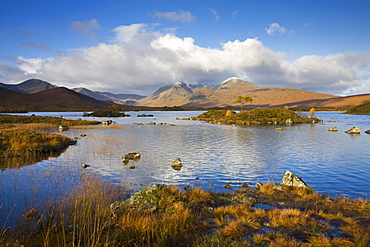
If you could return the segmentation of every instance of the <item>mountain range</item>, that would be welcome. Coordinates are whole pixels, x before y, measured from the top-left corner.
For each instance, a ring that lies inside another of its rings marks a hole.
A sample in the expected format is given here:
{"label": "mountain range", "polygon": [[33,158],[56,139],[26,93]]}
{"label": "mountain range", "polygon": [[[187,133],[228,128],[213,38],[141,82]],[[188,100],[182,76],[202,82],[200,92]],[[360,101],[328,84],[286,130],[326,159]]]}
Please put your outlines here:
{"label": "mountain range", "polygon": [[215,108],[233,106],[239,106],[239,102],[236,99],[238,95],[252,97],[253,102],[247,104],[246,107],[286,107],[306,109],[311,107],[318,108],[346,108],[370,102],[370,94],[357,95],[344,97],[301,90],[288,88],[268,87],[259,86],[247,81],[233,77],[224,81],[217,85],[190,85],[180,82],[162,87],[147,97],[134,94],[115,94],[107,92],[100,92],[94,91],[84,88],[78,88],[70,89],[63,87],[58,87],[42,80],[32,79],[26,81],[18,84],[8,84],[0,83],[0,107],[11,108],[19,108],[23,107],[31,111],[60,111],[83,110],[91,110],[111,105],[114,103],[118,104],[126,110],[141,109],[152,107],[174,106],[191,107],[200,107]]}

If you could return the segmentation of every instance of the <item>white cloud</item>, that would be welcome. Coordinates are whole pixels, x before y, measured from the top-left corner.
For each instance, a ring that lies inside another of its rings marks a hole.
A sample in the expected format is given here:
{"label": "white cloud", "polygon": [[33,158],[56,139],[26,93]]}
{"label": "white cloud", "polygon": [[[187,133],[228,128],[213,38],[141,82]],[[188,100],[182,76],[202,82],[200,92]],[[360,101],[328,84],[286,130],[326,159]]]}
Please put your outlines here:
{"label": "white cloud", "polygon": [[190,11],[178,11],[176,12],[154,12],[154,15],[155,17],[164,18],[171,21],[178,21],[186,23],[190,23],[194,22],[195,18]]}
{"label": "white cloud", "polygon": [[285,53],[274,51],[268,48],[258,39],[247,39],[243,41],[238,40],[226,42],[218,49],[201,47],[195,44],[194,38],[189,37],[181,38],[169,33],[164,34],[154,31],[152,27],[145,24],[135,24],[128,26],[121,26],[114,29],[116,42],[111,44],[102,43],[92,47],[56,57],[47,59],[18,57],[13,67],[0,63],[0,77],[4,83],[20,82],[20,79],[39,78],[60,86],[75,87],[86,87],[92,90],[118,92],[132,92],[144,94],[152,93],[161,86],[179,81],[192,84],[205,82],[214,84],[219,83],[229,77],[236,76],[262,86],[288,87],[333,94],[364,93],[370,91],[370,53],[356,53],[334,54],[326,56],[304,56],[292,62],[288,61]]}
{"label": "white cloud", "polygon": [[277,23],[274,23],[270,24],[269,28],[267,28],[265,29],[267,34],[269,35],[273,35],[275,33],[279,33],[283,34],[287,33],[287,29],[285,27],[281,26]]}
{"label": "white cloud", "polygon": [[220,20],[220,17],[217,11],[217,10],[209,8],[208,10],[214,15],[216,23],[217,22],[221,21]]}

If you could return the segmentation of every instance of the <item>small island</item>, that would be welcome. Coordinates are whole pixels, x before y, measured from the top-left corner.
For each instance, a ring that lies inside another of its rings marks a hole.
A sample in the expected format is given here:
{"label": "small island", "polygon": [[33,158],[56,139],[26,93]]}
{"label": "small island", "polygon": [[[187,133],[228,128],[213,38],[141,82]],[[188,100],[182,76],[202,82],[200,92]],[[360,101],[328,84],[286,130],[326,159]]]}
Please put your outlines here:
{"label": "small island", "polygon": [[122,111],[121,107],[120,109],[117,104],[114,104],[108,107],[109,108],[94,111],[90,113],[84,113],[83,116],[88,117],[126,117],[131,116]]}
{"label": "small island", "polygon": [[300,115],[293,111],[287,108],[282,109],[280,108],[262,108],[260,109],[255,109],[238,113],[231,110],[211,110],[191,119],[197,120],[206,121],[210,123],[217,123],[233,125],[239,125],[262,124],[281,124],[304,123],[318,123],[323,121],[313,116],[309,117],[304,115]]}

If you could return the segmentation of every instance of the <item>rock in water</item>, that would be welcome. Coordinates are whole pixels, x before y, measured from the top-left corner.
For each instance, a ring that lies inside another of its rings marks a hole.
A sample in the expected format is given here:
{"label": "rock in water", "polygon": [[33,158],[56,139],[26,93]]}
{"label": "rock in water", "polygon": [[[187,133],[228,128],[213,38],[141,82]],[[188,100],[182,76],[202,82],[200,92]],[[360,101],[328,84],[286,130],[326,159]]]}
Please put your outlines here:
{"label": "rock in water", "polygon": [[329,127],[328,130],[334,132],[338,131],[338,128],[336,127]]}
{"label": "rock in water", "polygon": [[84,163],[81,165],[83,169],[85,169],[91,166],[85,163]]}
{"label": "rock in water", "polygon": [[300,178],[288,170],[287,170],[280,183],[280,185],[287,186],[294,186],[306,188],[309,188],[305,182]]}
{"label": "rock in water", "polygon": [[352,128],[346,131],[345,132],[345,133],[352,134],[360,134],[361,131],[362,130],[356,127],[352,127]]}
{"label": "rock in water", "polygon": [[370,134],[370,128],[369,130],[367,130],[363,133]]}
{"label": "rock in water", "polygon": [[180,159],[178,157],[176,160],[171,163],[171,166],[173,169],[178,171],[181,170],[182,166],[182,163]]}

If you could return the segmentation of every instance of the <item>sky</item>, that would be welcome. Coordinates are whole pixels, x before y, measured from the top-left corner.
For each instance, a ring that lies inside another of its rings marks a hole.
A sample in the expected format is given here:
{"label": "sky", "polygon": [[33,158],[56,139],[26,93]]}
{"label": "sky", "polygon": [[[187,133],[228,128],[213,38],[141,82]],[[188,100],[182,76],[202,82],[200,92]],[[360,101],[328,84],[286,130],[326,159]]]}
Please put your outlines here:
{"label": "sky", "polygon": [[230,0],[226,1],[192,0],[134,0],[0,0],[0,83],[16,84],[32,78],[41,79],[56,85],[70,88],[83,87],[96,91],[149,95],[162,86],[182,82],[189,84],[218,84],[231,77],[238,77],[260,86],[291,88],[344,96],[349,95],[370,93],[370,1],[366,0]]}

